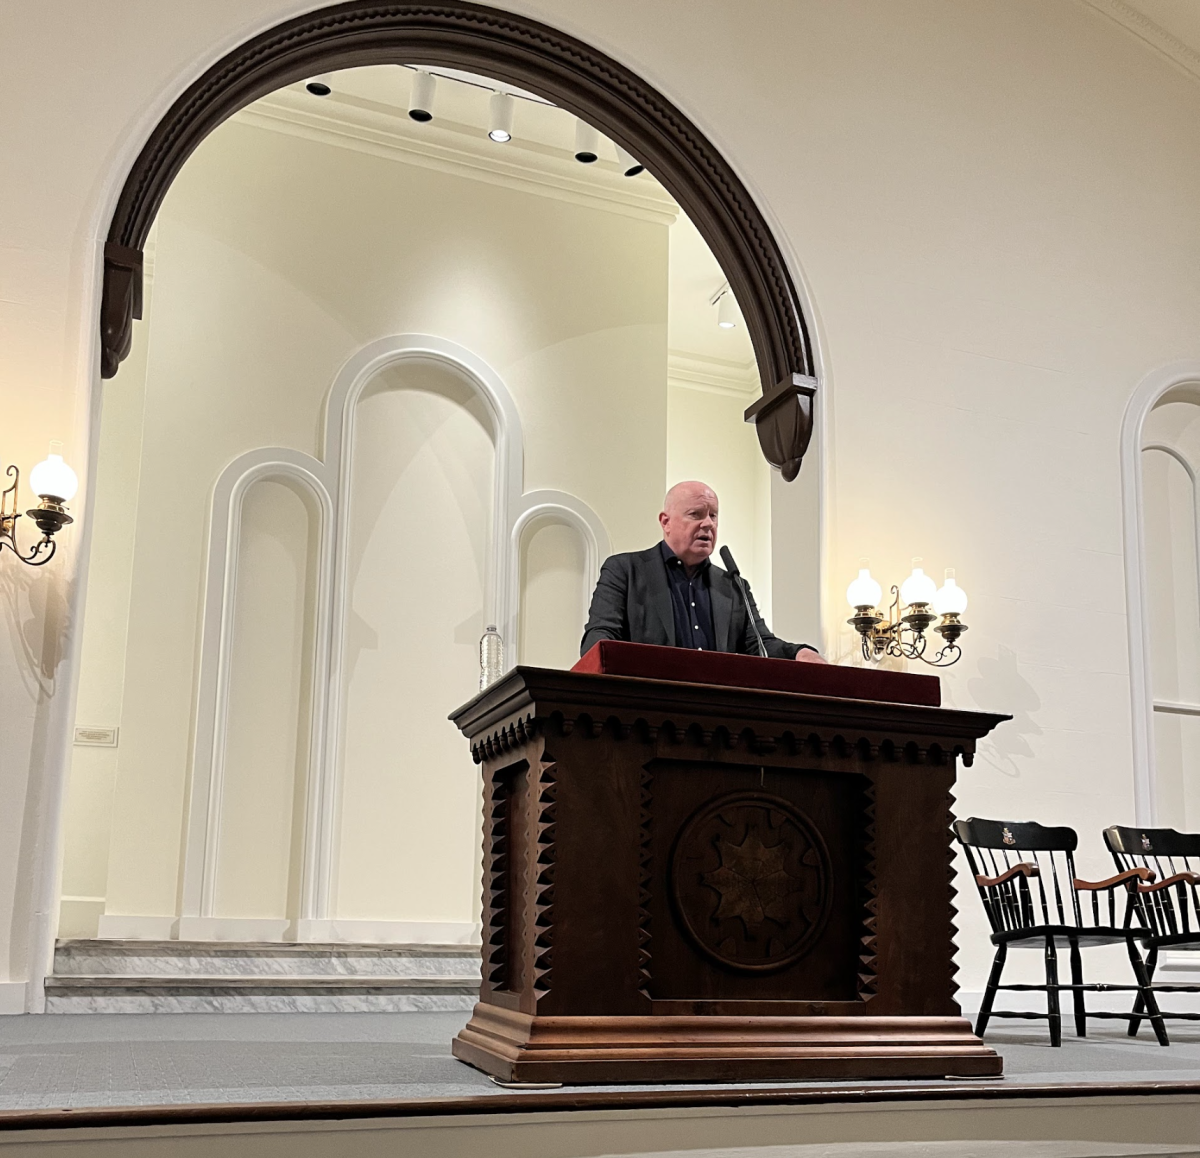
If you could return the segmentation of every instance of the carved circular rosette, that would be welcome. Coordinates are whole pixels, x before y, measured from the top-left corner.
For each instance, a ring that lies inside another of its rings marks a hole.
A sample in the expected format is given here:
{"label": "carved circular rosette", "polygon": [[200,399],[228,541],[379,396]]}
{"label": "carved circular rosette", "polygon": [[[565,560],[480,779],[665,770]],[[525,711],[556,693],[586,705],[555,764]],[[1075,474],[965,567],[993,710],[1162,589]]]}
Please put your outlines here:
{"label": "carved circular rosette", "polygon": [[766,793],[740,793],[722,796],[703,805],[681,826],[671,857],[670,893],[676,916],[690,940],[705,956],[733,971],[751,973],[779,970],[793,963],[813,947],[828,918],[832,899],[830,862],[825,843],[808,818],[788,801]]}

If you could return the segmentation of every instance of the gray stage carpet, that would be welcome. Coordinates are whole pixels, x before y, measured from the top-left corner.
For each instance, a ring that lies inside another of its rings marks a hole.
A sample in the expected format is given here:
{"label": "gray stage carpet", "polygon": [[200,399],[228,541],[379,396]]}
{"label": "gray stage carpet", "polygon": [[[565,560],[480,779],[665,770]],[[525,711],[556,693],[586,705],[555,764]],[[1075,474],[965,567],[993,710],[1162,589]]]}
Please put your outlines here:
{"label": "gray stage carpet", "polygon": [[[424,1099],[508,1094],[485,1076],[451,1057],[450,1040],[467,1018],[467,1013],[291,1014],[103,1014],[0,1017],[0,1111],[200,1103]],[[985,1039],[1005,1057],[1005,1089],[1025,1085],[1200,1080],[1200,1023],[1169,1023],[1173,1046],[1160,1048],[1145,1025],[1137,1040],[1130,1040],[1119,1023],[1100,1023],[1084,1041],[1069,1034],[1067,1021],[1062,1049],[1051,1049],[1043,1027],[1002,1024]],[[586,1089],[656,1090],[705,1088],[691,1083],[685,1086],[590,1086]],[[753,1088],[795,1088],[819,1083],[756,1083]]]}

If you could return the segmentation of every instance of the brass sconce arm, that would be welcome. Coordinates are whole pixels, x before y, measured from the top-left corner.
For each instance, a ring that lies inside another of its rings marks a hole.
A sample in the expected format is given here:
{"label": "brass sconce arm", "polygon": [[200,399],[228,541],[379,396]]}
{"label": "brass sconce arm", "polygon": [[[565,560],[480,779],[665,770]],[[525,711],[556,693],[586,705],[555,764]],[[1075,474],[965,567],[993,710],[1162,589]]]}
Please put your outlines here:
{"label": "brass sconce arm", "polygon": [[893,598],[886,619],[877,608],[866,605],[855,606],[855,616],[847,621],[860,634],[863,659],[869,662],[876,662],[886,656],[921,661],[932,666],[947,667],[958,661],[962,653],[957,641],[967,629],[957,614],[947,613],[940,616],[941,622],[933,629],[943,638],[943,646],[931,658],[926,655],[929,628],[940,618],[927,602],[915,602],[905,607],[901,615],[899,587],[891,586]]}
{"label": "brass sconce arm", "polygon": [[0,555],[6,546],[20,561],[30,566],[42,566],[53,558],[57,545],[54,536],[63,526],[73,522],[61,499],[53,495],[40,496],[39,505],[25,512],[41,533],[41,538],[34,542],[27,553],[22,553],[16,538],[17,521],[22,515],[18,509],[20,472],[16,464],[10,464],[5,473],[13,481],[0,494]]}

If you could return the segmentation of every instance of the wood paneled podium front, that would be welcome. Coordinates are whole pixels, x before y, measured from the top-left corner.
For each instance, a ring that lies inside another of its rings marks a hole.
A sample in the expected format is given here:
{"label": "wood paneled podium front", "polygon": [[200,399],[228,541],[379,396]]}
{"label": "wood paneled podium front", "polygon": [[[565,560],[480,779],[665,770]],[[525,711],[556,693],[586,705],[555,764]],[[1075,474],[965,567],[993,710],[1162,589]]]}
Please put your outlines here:
{"label": "wood paneled podium front", "polygon": [[937,678],[605,641],[570,671],[518,667],[452,715],[482,767],[484,788],[483,976],[480,1000],[453,1044],[453,1055],[503,1080],[576,1083],[926,1077],[1000,1074],[1001,1058],[974,1036],[955,1002],[950,827],[956,758],[970,765],[976,741],[1008,716],[942,709]]}

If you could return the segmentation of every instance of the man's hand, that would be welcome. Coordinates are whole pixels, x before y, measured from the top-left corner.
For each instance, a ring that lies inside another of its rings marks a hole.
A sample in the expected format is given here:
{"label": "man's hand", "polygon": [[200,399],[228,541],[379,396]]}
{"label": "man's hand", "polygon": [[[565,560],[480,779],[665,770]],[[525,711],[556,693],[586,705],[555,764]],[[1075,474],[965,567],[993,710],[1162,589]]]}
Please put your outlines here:
{"label": "man's hand", "polygon": [[803,648],[799,650],[794,658],[798,662],[825,664],[829,662],[817,652],[807,648]]}

